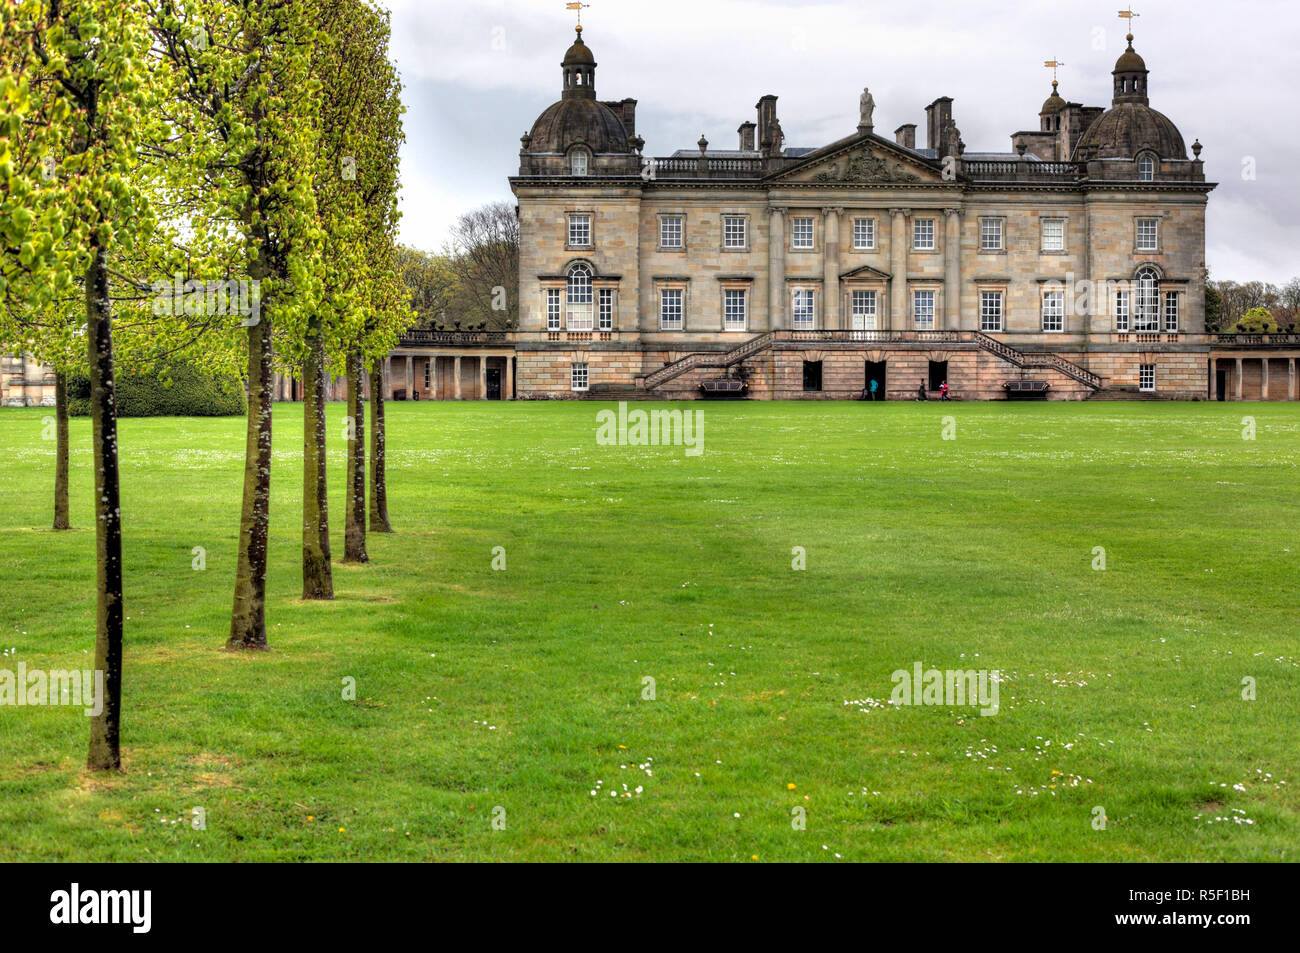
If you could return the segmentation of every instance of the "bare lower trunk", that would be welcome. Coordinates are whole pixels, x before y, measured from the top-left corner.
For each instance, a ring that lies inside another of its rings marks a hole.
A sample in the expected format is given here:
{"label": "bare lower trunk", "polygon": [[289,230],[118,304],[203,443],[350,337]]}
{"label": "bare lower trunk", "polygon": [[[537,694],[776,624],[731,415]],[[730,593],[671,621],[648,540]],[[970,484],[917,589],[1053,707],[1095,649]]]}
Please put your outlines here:
{"label": "bare lower trunk", "polygon": [[347,356],[347,389],[349,432],[347,467],[345,545],[344,562],[369,562],[366,550],[366,472],[365,409],[362,397],[363,368],[360,351],[352,349]]}
{"label": "bare lower trunk", "polygon": [[122,553],[118,445],[111,320],[112,316],[104,251],[92,240],[93,257],[86,275],[87,332],[91,381],[90,410],[92,420],[97,550],[97,616],[95,672],[102,672],[102,698],[94,699],[100,713],[92,717],[87,766],[91,770],[120,770],[120,724],[123,628]]}
{"label": "bare lower trunk", "polygon": [[66,375],[62,370],[55,373],[56,441],[56,462],[54,492],[54,509],[53,530],[66,530],[70,528],[68,494],[68,442],[69,438]]}
{"label": "bare lower trunk", "polygon": [[324,383],[324,346],[318,325],[314,331],[308,357],[302,371],[304,393],[303,508],[302,599],[334,599],[332,576],[328,517]]}
{"label": "bare lower trunk", "polygon": [[386,489],[386,435],[384,393],[385,384],[383,359],[378,359],[370,375],[371,390],[370,427],[369,445],[370,449],[370,480],[369,531],[391,533],[392,529],[387,510]]}
{"label": "bare lower trunk", "polygon": [[257,322],[248,328],[248,414],[243,499],[235,591],[230,633],[227,645],[228,649],[264,649],[268,646],[265,622],[265,595],[268,548],[272,418],[271,360],[272,356],[271,323],[263,302],[263,310]]}

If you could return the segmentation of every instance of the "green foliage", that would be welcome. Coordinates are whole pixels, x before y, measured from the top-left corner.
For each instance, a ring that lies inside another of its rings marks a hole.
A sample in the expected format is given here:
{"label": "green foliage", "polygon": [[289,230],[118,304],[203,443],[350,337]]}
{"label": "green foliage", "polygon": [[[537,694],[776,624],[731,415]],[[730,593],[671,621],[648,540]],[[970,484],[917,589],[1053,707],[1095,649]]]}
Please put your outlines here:
{"label": "green foliage", "polygon": [[1278,325],[1269,309],[1262,307],[1254,307],[1244,313],[1237,323],[1237,330],[1247,333],[1277,333]]}
{"label": "green foliage", "polygon": [[[135,371],[119,374],[116,380],[116,401],[119,417],[191,416],[196,417],[242,416],[247,408],[241,381],[237,378],[220,376],[180,362],[173,362],[154,372]],[[89,412],[90,381],[83,373],[68,378],[69,412],[70,416],[86,416]]]}

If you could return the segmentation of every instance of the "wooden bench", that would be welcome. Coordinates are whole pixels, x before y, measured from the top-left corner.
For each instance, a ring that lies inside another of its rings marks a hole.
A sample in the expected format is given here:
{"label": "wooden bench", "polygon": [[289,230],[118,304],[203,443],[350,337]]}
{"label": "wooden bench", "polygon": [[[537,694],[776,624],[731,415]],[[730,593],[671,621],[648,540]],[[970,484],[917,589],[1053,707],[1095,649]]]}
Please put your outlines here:
{"label": "wooden bench", "polygon": [[1003,386],[1006,391],[1008,399],[1045,399],[1050,386],[1050,382],[1037,380],[1014,380],[1012,381],[1005,381]]}

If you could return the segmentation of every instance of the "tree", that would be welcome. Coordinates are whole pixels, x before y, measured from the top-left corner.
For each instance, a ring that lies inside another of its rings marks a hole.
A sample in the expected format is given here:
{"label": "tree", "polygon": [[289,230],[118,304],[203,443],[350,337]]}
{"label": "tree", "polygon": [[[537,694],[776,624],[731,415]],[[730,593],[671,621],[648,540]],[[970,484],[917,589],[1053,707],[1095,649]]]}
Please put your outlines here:
{"label": "tree", "polygon": [[1275,333],[1279,330],[1271,312],[1266,307],[1254,307],[1247,311],[1238,321],[1236,326],[1238,330],[1248,333]]}
{"label": "tree", "polygon": [[519,267],[519,222],[513,206],[497,201],[462,215],[453,229],[452,238],[454,253],[451,263],[458,285],[455,323],[471,328],[482,326],[493,329],[513,329],[519,324],[517,295]]}
{"label": "tree", "polygon": [[[148,22],[142,0],[20,0],[0,8],[0,36],[5,50],[0,80],[0,221],[4,221],[0,255],[0,288],[7,316],[22,311],[38,314],[67,300],[76,281],[84,293],[85,343],[90,371],[97,552],[96,670],[104,674],[101,714],[92,717],[87,765],[92,770],[120,769],[120,727],[123,631],[122,543],[116,413],[114,399],[113,283],[117,262],[148,244],[157,219],[139,176],[139,148],[155,130],[160,80],[150,68]],[[24,160],[15,166],[11,142],[25,140]]]}

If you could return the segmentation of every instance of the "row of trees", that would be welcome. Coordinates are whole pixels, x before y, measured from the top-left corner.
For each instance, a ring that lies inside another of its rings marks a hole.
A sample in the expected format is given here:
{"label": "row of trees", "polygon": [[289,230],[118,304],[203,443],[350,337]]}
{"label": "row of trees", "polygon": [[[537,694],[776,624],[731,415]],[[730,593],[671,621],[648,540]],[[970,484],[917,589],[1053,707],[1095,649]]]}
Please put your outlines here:
{"label": "row of trees", "polygon": [[460,216],[444,249],[434,254],[407,247],[399,248],[399,267],[419,327],[436,330],[511,330],[518,326],[519,226],[514,206],[498,201]]}
{"label": "row of trees", "polygon": [[[402,141],[400,81],[388,57],[389,15],[363,0],[11,0],[0,7],[0,349],[30,352],[56,369],[59,451],[56,459],[55,528],[67,527],[66,372],[80,368],[89,373],[97,538],[96,668],[106,677],[103,713],[92,720],[88,767],[118,769],[123,633],[122,549],[115,376],[123,366],[147,367],[178,354],[202,367],[242,372],[248,396],[244,484],[229,649],[266,648],[265,606],[271,474],[272,386],[276,369],[301,376],[305,384],[303,597],[333,598],[325,467],[324,375],[346,369],[349,397],[345,560],[366,561],[366,529],[387,532],[381,363],[410,319],[396,243],[398,149]],[[362,379],[371,374],[371,462],[367,468]]]}
{"label": "row of trees", "polygon": [[[1258,281],[1240,283],[1228,280],[1207,282],[1207,329],[1228,332],[1235,330],[1255,331],[1265,329],[1270,320],[1274,330],[1292,328],[1300,324],[1300,276],[1280,286]],[[1259,314],[1258,309],[1264,309],[1268,317]]]}

